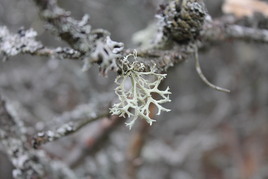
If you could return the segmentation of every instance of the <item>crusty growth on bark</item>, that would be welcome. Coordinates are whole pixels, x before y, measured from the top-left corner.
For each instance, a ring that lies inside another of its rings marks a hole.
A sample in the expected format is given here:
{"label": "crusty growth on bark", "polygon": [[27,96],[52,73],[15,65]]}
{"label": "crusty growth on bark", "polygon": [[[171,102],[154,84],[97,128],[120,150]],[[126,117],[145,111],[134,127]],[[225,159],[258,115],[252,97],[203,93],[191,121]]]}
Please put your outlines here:
{"label": "crusty growth on bark", "polygon": [[160,33],[158,38],[159,42],[156,43],[166,43],[173,41],[179,43],[187,43],[192,40],[195,40],[198,36],[203,26],[203,24],[206,14],[205,5],[198,0],[178,0],[172,1],[166,5],[162,5],[159,13],[157,16],[159,20],[159,26],[160,24],[159,33]]}

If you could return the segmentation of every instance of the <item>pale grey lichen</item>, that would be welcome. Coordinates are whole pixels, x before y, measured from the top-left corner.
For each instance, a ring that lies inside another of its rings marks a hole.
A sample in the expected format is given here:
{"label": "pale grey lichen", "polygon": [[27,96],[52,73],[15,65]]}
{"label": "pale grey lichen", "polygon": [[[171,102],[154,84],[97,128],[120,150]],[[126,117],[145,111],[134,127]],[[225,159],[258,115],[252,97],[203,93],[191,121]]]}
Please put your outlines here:
{"label": "pale grey lichen", "polygon": [[39,42],[35,40],[36,35],[37,37],[37,32],[32,29],[26,30],[23,29],[23,28],[19,30],[17,34],[11,34],[5,26],[1,27],[0,25],[0,53],[1,53],[7,56],[14,56],[22,52],[22,53],[25,52],[33,53],[39,49],[43,48],[43,45]]}
{"label": "pale grey lichen", "polygon": [[96,38],[94,47],[91,51],[90,57],[89,58],[85,58],[83,69],[83,71],[85,71],[90,67],[92,63],[96,63],[100,65],[99,66],[100,73],[106,76],[108,71],[112,70],[113,71],[117,71],[118,69],[116,61],[121,55],[120,54],[124,48],[124,44],[120,42],[118,42],[111,40],[110,36],[105,36],[101,35],[101,37]]}
{"label": "pale grey lichen", "polygon": [[[115,90],[120,102],[116,104],[114,104],[110,111],[113,115],[117,115],[125,117],[132,117],[131,121],[125,124],[131,129],[136,120],[140,117],[144,119],[151,125],[155,121],[150,115],[150,106],[151,104],[155,105],[158,110],[157,115],[161,115],[159,114],[163,111],[169,112],[170,110],[162,106],[163,103],[170,102],[169,95],[170,94],[169,87],[163,91],[158,89],[160,83],[166,76],[166,74],[157,74],[154,66],[147,72],[142,71],[145,67],[144,64],[136,61],[131,63],[126,59],[133,55],[135,59],[137,54],[133,53],[125,57],[122,61],[121,71],[123,70],[121,75],[116,78],[115,83],[119,85]],[[153,93],[159,95],[162,99],[156,99]],[[132,83],[129,86],[129,80]]]}

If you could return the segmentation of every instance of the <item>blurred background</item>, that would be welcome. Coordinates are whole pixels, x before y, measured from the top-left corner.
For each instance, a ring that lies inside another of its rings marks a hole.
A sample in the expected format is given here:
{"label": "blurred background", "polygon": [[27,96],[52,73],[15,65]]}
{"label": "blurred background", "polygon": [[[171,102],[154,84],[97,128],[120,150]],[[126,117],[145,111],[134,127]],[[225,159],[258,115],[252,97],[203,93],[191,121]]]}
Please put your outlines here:
{"label": "blurred background", "polygon": [[[137,178],[144,179],[268,179],[268,65],[267,61],[268,51],[268,46],[264,44],[249,43],[234,41],[227,41],[213,46],[204,52],[200,54],[200,61],[204,74],[213,83],[231,90],[231,94],[224,94],[208,87],[201,81],[195,70],[194,61],[191,57],[185,62],[169,69],[167,78],[162,86],[169,86],[172,93],[171,98],[172,102],[165,105],[172,111],[158,116],[157,120],[144,137],[146,140],[141,152],[141,156],[138,162]],[[100,76],[96,65],[85,73],[81,71],[82,62],[75,61],[54,59],[24,55],[20,55],[0,63],[0,93],[20,109],[20,116],[28,128],[29,136],[33,135],[45,124],[50,120],[66,111],[70,111],[80,104],[88,103],[98,94],[113,92],[115,87],[114,80],[116,74],[110,72],[107,78]],[[134,33],[147,27],[155,18],[154,16],[159,6],[165,0],[60,0],[59,5],[72,13],[76,19],[81,19],[84,14],[90,14],[90,22],[93,28],[104,28],[111,32],[111,38],[116,41],[124,42],[126,48],[136,48],[131,40]],[[73,167],[78,174],[89,178],[106,179],[126,178],[126,154],[130,144],[130,140],[136,132],[137,125],[130,131],[122,124],[109,134],[108,139],[97,152],[84,156],[83,162]],[[44,28],[44,23],[40,20],[37,9],[31,0],[0,0],[0,25],[8,27],[12,32],[16,32],[20,27],[33,28],[39,33],[38,39],[48,47],[68,46]],[[88,137],[94,134],[100,125],[100,121],[96,121],[75,134],[42,146],[50,155],[67,163],[78,147],[84,147]],[[0,179],[11,179],[12,166],[0,146]],[[205,0],[208,10],[214,19],[222,15],[221,8],[223,1],[219,0]]]}

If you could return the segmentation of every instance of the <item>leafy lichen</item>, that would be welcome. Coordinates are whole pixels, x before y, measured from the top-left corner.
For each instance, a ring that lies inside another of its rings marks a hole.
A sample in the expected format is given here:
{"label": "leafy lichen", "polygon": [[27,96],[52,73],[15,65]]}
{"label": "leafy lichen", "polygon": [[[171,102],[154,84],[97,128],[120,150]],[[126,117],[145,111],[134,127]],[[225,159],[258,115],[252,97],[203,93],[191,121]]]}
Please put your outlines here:
{"label": "leafy lichen", "polygon": [[[170,110],[162,106],[163,103],[170,102],[169,96],[170,92],[168,87],[163,91],[158,89],[160,83],[166,76],[166,74],[160,74],[156,73],[155,67],[152,67],[149,72],[145,72],[141,69],[144,69],[144,64],[136,61],[131,63],[126,59],[130,56],[137,57],[134,53],[125,57],[122,62],[122,67],[123,73],[116,78],[115,83],[119,85],[115,90],[120,102],[113,105],[110,111],[113,115],[118,115],[124,117],[132,117],[131,121],[125,124],[131,129],[136,120],[140,117],[144,119],[151,125],[155,120],[150,117],[150,105],[152,104],[156,106],[158,110],[157,115],[160,115],[162,111],[168,112]],[[160,95],[161,99],[155,99],[152,93]],[[130,81],[132,85],[128,85]]]}
{"label": "leafy lichen", "polygon": [[101,30],[100,32],[96,31],[94,36],[95,36],[93,48],[91,49],[89,57],[86,57],[84,62],[83,71],[85,71],[90,67],[92,63],[97,63],[99,66],[99,70],[102,75],[106,76],[109,70],[110,71],[117,71],[117,65],[116,63],[117,59],[122,55],[119,54],[123,51],[124,45],[123,43],[114,41],[110,38],[109,34],[104,34]]}

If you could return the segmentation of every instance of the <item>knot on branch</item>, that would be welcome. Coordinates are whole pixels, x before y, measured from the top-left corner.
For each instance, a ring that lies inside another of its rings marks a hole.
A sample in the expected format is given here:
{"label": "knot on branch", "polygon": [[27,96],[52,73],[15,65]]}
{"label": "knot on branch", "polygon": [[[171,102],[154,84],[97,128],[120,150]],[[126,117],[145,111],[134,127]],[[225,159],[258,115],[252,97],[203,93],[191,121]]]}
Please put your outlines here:
{"label": "knot on branch", "polygon": [[159,14],[156,16],[158,17],[160,26],[159,31],[160,35],[158,37],[159,41],[166,45],[167,42],[174,41],[178,43],[187,43],[192,40],[194,40],[198,37],[199,33],[202,28],[206,14],[206,9],[203,2],[200,0],[177,0],[171,2],[168,4],[160,6]]}

